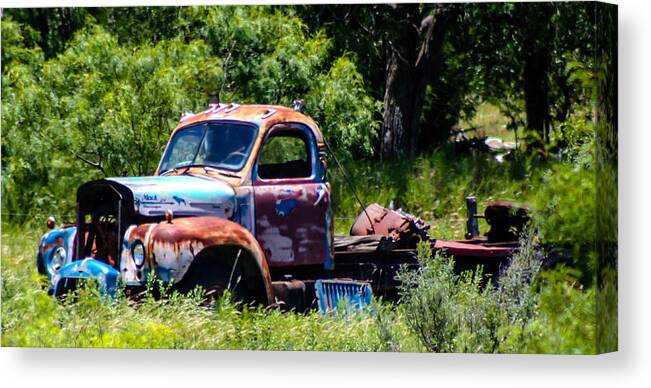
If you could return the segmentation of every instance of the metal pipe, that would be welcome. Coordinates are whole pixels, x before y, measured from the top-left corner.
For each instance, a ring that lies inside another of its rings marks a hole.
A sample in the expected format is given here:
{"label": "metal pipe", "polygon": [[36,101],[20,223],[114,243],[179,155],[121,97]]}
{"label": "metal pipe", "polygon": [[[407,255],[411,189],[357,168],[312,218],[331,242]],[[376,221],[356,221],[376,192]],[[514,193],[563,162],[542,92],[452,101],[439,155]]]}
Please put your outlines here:
{"label": "metal pipe", "polygon": [[467,213],[467,220],[466,225],[467,229],[466,238],[469,239],[479,237],[479,229],[477,213],[477,198],[473,196],[466,197]]}

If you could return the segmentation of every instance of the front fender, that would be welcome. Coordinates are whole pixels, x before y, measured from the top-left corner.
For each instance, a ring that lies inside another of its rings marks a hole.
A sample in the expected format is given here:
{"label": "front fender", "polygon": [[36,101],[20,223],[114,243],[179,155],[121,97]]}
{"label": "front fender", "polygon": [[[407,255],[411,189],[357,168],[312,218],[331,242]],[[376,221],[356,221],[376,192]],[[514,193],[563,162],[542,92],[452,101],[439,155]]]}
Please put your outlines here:
{"label": "front fender", "polygon": [[91,258],[71,262],[61,268],[61,269],[52,279],[52,293],[56,296],[60,295],[73,288],[68,282],[75,282],[79,279],[94,279],[98,282],[100,291],[103,294],[115,297],[117,288],[117,284],[119,275],[118,271],[109,265],[101,261]]}
{"label": "front fender", "polygon": [[[203,251],[212,247],[228,245],[241,247],[249,253],[261,275],[264,285],[267,301],[270,305],[274,300],[269,269],[265,255],[255,237],[247,230],[237,223],[221,218],[209,216],[197,217],[178,218],[169,222],[163,222],[156,224],[144,224],[128,228],[125,235],[120,266],[121,276],[127,284],[144,284],[151,269],[155,269],[157,277],[164,281],[178,283],[183,279],[194,259]],[[137,242],[142,242],[146,251],[145,263],[142,268],[137,267],[132,256],[131,247]]]}
{"label": "front fender", "polygon": [[38,272],[43,275],[47,275],[49,279],[56,275],[55,271],[51,268],[50,264],[54,250],[58,247],[63,247],[66,252],[66,258],[64,265],[74,261],[74,243],[77,232],[76,226],[64,226],[66,227],[51,230],[43,235],[39,243],[37,255],[37,264]]}

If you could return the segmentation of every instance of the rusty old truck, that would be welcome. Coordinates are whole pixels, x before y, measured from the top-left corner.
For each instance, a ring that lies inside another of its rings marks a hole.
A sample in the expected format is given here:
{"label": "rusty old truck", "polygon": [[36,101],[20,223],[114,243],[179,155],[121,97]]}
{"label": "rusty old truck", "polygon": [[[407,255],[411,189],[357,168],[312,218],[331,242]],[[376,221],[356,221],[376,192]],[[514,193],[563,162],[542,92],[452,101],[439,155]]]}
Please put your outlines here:
{"label": "rusty old truck", "polygon": [[150,279],[157,279],[184,293],[201,285],[208,300],[227,290],[242,301],[302,310],[317,306],[324,308],[347,296],[361,295],[367,299],[369,291],[390,298],[397,297],[395,276],[400,267],[417,268],[416,244],[426,239],[434,250],[445,250],[456,257],[459,266],[470,268],[481,262],[488,271],[497,271],[517,246],[515,237],[507,232],[517,225],[509,204],[496,203],[486,208],[492,234],[478,236],[476,208],[469,208],[469,234],[464,241],[446,241],[429,238],[426,224],[412,215],[373,204],[363,209],[352,228],[349,236],[335,236],[330,183],[327,177],[326,144],[317,124],[298,110],[280,106],[213,103],[203,112],[184,115],[174,130],[153,176],[107,178],[88,182],[78,187],[76,222],[57,227],[53,218],[48,219],[49,230],[40,240],[37,257],[38,271],[48,277],[50,294],[61,295],[76,287],[82,279],[94,278],[105,292],[112,295],[122,286],[126,291],[142,290]]}

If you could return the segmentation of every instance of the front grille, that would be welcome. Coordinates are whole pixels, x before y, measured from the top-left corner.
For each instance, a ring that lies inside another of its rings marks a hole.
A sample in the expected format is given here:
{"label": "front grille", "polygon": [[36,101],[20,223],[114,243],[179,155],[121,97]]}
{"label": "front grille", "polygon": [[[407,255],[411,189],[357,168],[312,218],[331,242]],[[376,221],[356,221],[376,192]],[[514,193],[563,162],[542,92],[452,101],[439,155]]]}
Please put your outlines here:
{"label": "front grille", "polygon": [[78,205],[77,223],[78,231],[77,235],[76,254],[77,259],[92,257],[105,262],[117,268],[125,228],[130,218],[130,211],[133,207],[128,205],[133,201],[128,189],[114,182],[101,180],[87,183],[79,188],[77,195]]}
{"label": "front grille", "polygon": [[338,305],[344,304],[347,311],[351,309],[362,309],[366,306],[370,305],[372,296],[372,292],[370,284],[366,282],[349,280],[326,280],[320,279],[315,282],[315,288],[319,309],[322,314],[333,314],[336,310]]}

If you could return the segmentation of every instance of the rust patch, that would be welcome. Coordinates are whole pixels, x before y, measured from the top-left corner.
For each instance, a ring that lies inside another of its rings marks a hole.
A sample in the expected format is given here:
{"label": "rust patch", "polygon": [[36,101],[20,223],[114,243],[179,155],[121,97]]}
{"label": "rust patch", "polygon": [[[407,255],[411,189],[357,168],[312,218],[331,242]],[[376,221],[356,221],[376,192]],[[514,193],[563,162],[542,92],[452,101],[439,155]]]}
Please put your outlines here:
{"label": "rust patch", "polygon": [[[269,268],[263,251],[255,238],[238,224],[221,218],[205,216],[173,219],[172,223],[163,222],[154,226],[146,240],[148,259],[158,267],[165,268],[176,281],[180,281],[194,259],[204,248],[221,245],[233,245],[240,246],[249,252],[255,260],[262,275],[270,305],[273,301],[273,293]],[[143,229],[149,227],[141,225],[133,231],[132,236],[142,235]]]}
{"label": "rust patch", "polygon": [[529,221],[529,211],[528,207],[507,201],[499,201],[491,200],[488,203],[484,213],[485,218],[491,229],[485,234],[489,242],[504,242],[517,241],[519,235],[523,230],[525,226]]}
{"label": "rust patch", "polygon": [[41,253],[45,253],[50,250],[54,248],[57,245],[53,244],[49,244],[45,243],[41,246]]}
{"label": "rust patch", "polygon": [[397,247],[405,247],[414,248],[420,240],[429,240],[427,232],[430,226],[425,224],[424,221],[417,217],[399,210],[396,211],[385,208],[377,204],[371,204],[357,217],[350,231],[351,236],[383,235],[391,238],[395,243]]}

